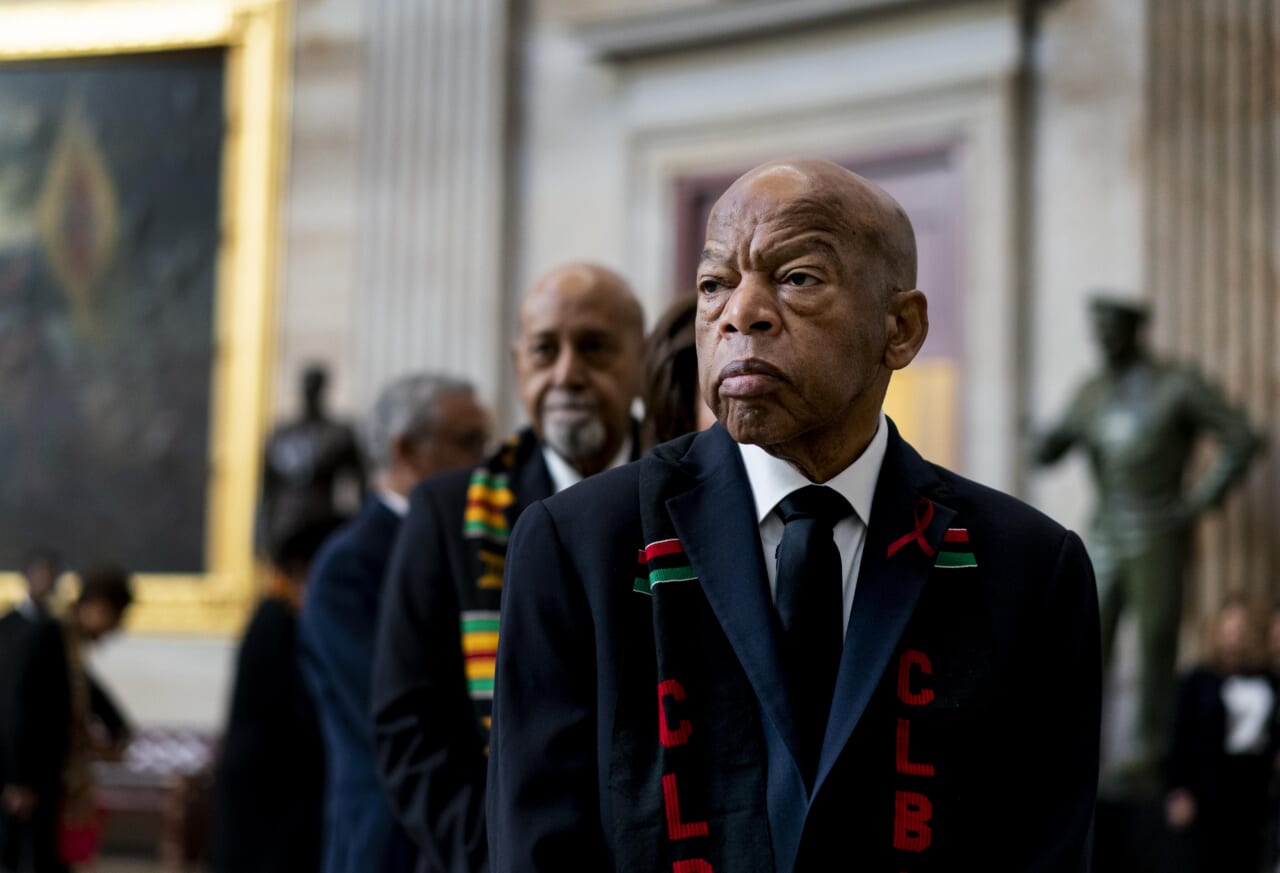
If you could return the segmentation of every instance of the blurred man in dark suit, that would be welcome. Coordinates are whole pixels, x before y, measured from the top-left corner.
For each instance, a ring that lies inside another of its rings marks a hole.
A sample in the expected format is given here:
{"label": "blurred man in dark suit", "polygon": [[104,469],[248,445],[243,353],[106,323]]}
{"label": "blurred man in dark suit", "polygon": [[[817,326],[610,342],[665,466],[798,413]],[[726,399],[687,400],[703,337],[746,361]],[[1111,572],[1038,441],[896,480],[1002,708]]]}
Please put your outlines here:
{"label": "blurred man in dark suit", "polygon": [[[91,760],[123,742],[124,720],[103,692],[96,693],[84,659],[85,648],[118,629],[132,600],[128,573],[116,567],[103,565],[82,572],[80,593],[63,620],[42,613],[29,618],[20,607],[0,620],[0,734],[0,870],[45,873],[66,870],[59,851],[60,836],[74,833],[79,841],[96,844],[98,829]],[[38,587],[49,582],[48,576],[31,574]],[[99,714],[109,704],[107,717]]]}
{"label": "blurred man in dark suit", "polygon": [[56,591],[58,580],[63,570],[61,557],[52,549],[42,547],[34,549],[28,553],[23,562],[22,573],[27,586],[27,597],[16,605],[16,610],[19,615],[33,621],[40,617],[47,617],[50,613],[50,602]]}
{"label": "blurred man in dark suit", "polygon": [[607,473],[526,509],[512,536],[501,627],[489,776],[489,830],[494,873],[606,870],[622,873],[807,873],[811,871],[1073,873],[1082,865],[1096,789],[1100,686],[1098,618],[1092,573],[1080,539],[1024,504],[923,461],[880,411],[892,372],[910,364],[928,335],[927,305],[916,283],[915,233],[900,206],[875,185],[829,162],[795,161],[766,164],[740,177],[712,209],[698,278],[697,344],[701,389],[720,424],[660,446],[638,463]]}
{"label": "blurred man in dark suit", "polygon": [[507,535],[523,508],[583,478],[632,459],[638,442],[630,408],[641,388],[643,312],[624,279],[596,265],[571,264],[553,270],[529,288],[520,310],[520,333],[513,350],[519,395],[531,423],[478,468],[438,476],[415,489],[393,554],[381,613],[374,678],[375,743],[380,767],[398,813],[423,850],[420,870],[436,873],[482,873],[487,867],[484,816],[485,755]]}
{"label": "blurred man in dark suit", "polygon": [[48,603],[60,571],[60,561],[52,551],[41,549],[30,552],[22,567],[28,586],[28,596],[0,619],[0,871],[31,869],[42,872],[64,869],[57,856],[57,811],[61,789],[62,766],[66,756],[70,690],[65,649],[56,620],[49,615]]}
{"label": "blurred man in dark suit", "polygon": [[307,573],[318,549],[337,527],[336,520],[312,520],[281,537],[271,545],[272,570],[266,591],[251,617],[238,650],[229,713],[215,768],[210,863],[212,873],[318,873],[323,841],[324,752],[316,712],[302,677],[298,651],[296,614],[304,596]]}
{"label": "blurred man in dark suit", "polygon": [[326,752],[324,873],[411,873],[417,863],[417,849],[394,817],[377,773],[370,716],[372,671],[378,610],[387,563],[413,487],[426,477],[480,462],[489,438],[489,422],[469,383],[434,375],[411,375],[395,381],[381,393],[365,425],[366,457],[371,461],[374,492],[359,515],[326,543],[311,572],[299,628],[303,667],[320,719]]}

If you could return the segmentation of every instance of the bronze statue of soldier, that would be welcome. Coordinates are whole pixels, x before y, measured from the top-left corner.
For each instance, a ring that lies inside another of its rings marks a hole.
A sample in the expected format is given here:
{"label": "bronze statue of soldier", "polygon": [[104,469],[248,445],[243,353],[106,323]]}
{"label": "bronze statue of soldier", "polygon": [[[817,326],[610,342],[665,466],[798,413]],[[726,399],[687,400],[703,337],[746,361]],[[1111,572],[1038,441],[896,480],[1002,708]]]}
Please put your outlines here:
{"label": "bronze statue of soldier", "polygon": [[[1138,640],[1138,695],[1132,757],[1104,775],[1103,786],[1121,796],[1152,796],[1160,790],[1160,769],[1168,750],[1176,681],[1175,672],[1184,583],[1193,526],[1203,512],[1221,502],[1228,490],[1242,478],[1261,444],[1244,413],[1237,408],[1190,363],[1163,361],[1151,355],[1142,336],[1150,313],[1145,306],[1119,298],[1097,295],[1090,304],[1093,329],[1104,359],[1102,370],[1082,384],[1059,423],[1036,440],[1031,453],[1036,464],[1052,464],[1076,446],[1087,452],[1098,495],[1087,542],[1098,581],[1104,665],[1110,666],[1117,623],[1127,609],[1136,617]],[[1208,433],[1216,438],[1216,454],[1210,468],[1186,489],[1183,481],[1197,440]]]}

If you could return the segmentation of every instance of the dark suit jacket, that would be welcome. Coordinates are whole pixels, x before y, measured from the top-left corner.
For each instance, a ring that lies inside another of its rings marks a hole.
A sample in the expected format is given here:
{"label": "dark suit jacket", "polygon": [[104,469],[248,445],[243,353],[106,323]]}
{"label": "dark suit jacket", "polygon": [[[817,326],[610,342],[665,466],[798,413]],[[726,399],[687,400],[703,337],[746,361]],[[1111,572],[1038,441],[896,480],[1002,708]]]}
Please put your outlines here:
{"label": "dark suit jacket", "polygon": [[[497,670],[488,801],[492,869],[497,873],[575,870],[776,871],[1075,871],[1081,867],[1096,789],[1100,693],[1100,662],[1096,595],[1091,569],[1080,540],[1029,506],[923,461],[892,429],[877,487],[816,786],[809,797],[794,759],[795,731],[779,659],[779,626],[770,599],[752,494],[736,444],[720,426],[656,449],[652,457],[585,482],[525,511],[510,543]],[[637,550],[645,547],[640,496],[656,466],[674,483],[663,504],[691,572],[649,589],[636,578]],[[664,675],[652,661],[676,650],[655,639],[660,591],[683,598],[688,638],[675,641],[693,652],[679,677]],[[644,770],[648,761],[678,761],[676,746],[699,744],[687,771]],[[708,760],[716,767],[706,778],[690,780]]]}
{"label": "dark suit jacket", "polygon": [[400,517],[376,497],[368,500],[361,513],[327,542],[315,560],[298,624],[303,668],[319,716],[326,754],[324,873],[363,873],[374,869],[388,873],[413,870],[417,851],[393,815],[376,769],[370,717],[371,682],[378,611],[386,568],[400,523]]}
{"label": "dark suit jacket", "polygon": [[[501,589],[477,589],[467,543],[462,536],[470,469],[441,474],[419,485],[411,494],[410,509],[399,534],[388,573],[379,626],[373,684],[374,737],[378,763],[394,808],[422,851],[420,870],[477,873],[487,870],[484,807],[487,729],[478,718],[478,708],[487,713],[487,700],[472,702],[466,682],[460,616],[465,611],[498,612]],[[511,525],[528,504],[554,493],[540,450],[532,452],[513,468],[510,479],[516,502],[503,511]]]}
{"label": "dark suit jacket", "polygon": [[62,773],[69,740],[70,706],[69,669],[61,624],[53,618],[41,617],[33,621],[14,610],[0,618],[0,785],[22,785],[34,789],[39,800],[34,819],[23,824],[0,810],[0,868],[17,866],[18,853],[33,852],[38,864],[51,865],[56,854],[56,820]]}
{"label": "dark suit jacket", "polygon": [[[1226,752],[1227,714],[1222,695],[1225,676],[1213,669],[1199,666],[1182,676],[1179,682],[1168,771],[1169,789],[1186,788],[1194,794],[1198,807],[1198,817],[1213,826],[1221,816],[1236,817],[1242,807],[1256,813],[1259,820],[1265,805],[1265,793],[1280,743],[1280,726],[1274,705],[1269,717],[1266,746],[1254,752],[1230,755]],[[1275,680],[1263,673],[1246,672],[1239,675],[1265,679],[1277,690]],[[1235,766],[1227,764],[1234,758]]]}
{"label": "dark suit jacket", "polygon": [[289,605],[269,596],[261,601],[249,624],[239,650],[228,723],[221,745],[216,771],[210,868],[217,873],[315,873],[319,870],[322,838],[323,748],[315,713],[299,669],[295,617]]}

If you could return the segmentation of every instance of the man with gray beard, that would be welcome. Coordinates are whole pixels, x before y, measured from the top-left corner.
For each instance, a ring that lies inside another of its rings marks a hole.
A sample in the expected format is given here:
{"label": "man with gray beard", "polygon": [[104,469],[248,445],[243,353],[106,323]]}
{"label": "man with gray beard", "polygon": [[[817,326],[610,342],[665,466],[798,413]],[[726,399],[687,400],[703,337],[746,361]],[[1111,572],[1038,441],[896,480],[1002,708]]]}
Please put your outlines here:
{"label": "man with gray beard", "polygon": [[611,270],[592,264],[570,264],[554,269],[530,286],[520,309],[520,334],[512,350],[518,393],[530,423],[480,466],[431,478],[415,489],[391,559],[382,602],[373,679],[374,736],[379,769],[395,810],[421,849],[419,870],[434,873],[481,873],[488,870],[484,813],[487,745],[507,536],[524,508],[600,471],[626,463],[637,455],[638,443],[630,409],[642,383],[643,313],[626,281]]}

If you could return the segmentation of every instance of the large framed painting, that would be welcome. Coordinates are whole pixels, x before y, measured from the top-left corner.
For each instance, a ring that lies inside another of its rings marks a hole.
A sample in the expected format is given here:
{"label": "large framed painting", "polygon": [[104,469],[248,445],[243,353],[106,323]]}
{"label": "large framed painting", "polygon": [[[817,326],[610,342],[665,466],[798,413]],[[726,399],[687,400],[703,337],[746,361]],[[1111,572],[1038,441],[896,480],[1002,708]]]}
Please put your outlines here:
{"label": "large framed painting", "polygon": [[109,560],[135,571],[139,598],[129,623],[137,630],[222,632],[239,624],[254,590],[252,524],[266,397],[265,367],[270,337],[286,69],[284,0],[130,0],[0,5],[0,572],[0,598],[19,596],[21,557],[33,548],[54,548],[73,567]]}

